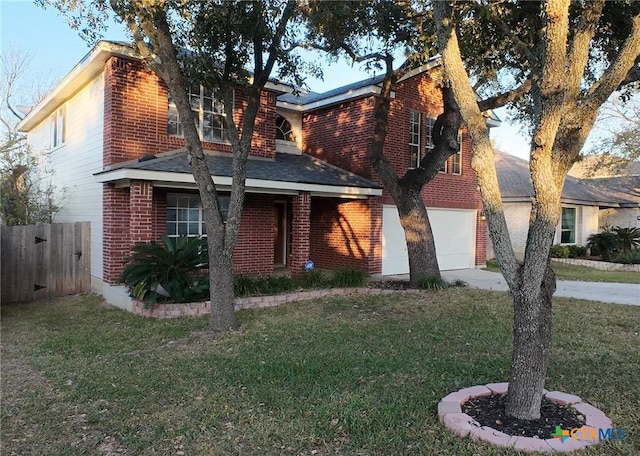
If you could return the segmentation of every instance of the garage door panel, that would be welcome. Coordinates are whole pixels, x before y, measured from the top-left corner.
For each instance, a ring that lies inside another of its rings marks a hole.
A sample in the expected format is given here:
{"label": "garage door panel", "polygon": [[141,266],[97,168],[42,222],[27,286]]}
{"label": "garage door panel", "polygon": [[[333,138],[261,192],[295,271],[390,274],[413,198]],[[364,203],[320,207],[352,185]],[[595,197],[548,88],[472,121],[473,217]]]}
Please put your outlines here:
{"label": "garage door panel", "polygon": [[[476,212],[472,210],[459,210],[431,209],[427,208],[436,246],[438,261],[441,270],[462,269],[475,267],[475,242]],[[396,206],[383,206],[383,250],[382,273],[386,275],[395,274],[404,274],[409,273],[408,256],[404,234],[399,218]]]}

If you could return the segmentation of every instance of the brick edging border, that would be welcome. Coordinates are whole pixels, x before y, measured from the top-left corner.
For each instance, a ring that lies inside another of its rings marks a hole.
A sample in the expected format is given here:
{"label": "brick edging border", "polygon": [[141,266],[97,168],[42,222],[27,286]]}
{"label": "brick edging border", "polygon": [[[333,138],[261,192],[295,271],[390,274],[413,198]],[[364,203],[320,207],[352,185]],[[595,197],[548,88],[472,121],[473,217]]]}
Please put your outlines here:
{"label": "brick edging border", "polygon": [[[294,292],[285,294],[240,298],[235,299],[235,310],[278,306],[282,304],[297,301],[310,300],[329,296],[374,295],[390,294],[400,292],[414,294],[420,294],[423,290],[414,289],[396,290],[362,287],[358,288],[336,288]],[[210,301],[176,304],[157,304],[150,308],[145,308],[144,303],[136,300],[132,300],[131,312],[135,314],[159,319],[206,315],[210,313]]]}
{"label": "brick edging border", "polygon": [[585,402],[578,396],[555,391],[550,392],[544,389],[545,398],[550,401],[563,406],[570,405],[578,412],[585,416],[585,424],[577,434],[592,437],[588,439],[579,439],[569,438],[562,442],[559,438],[542,439],[509,435],[489,427],[481,425],[468,415],[462,412],[462,404],[473,398],[507,393],[508,383],[489,383],[489,384],[470,387],[451,393],[444,397],[438,405],[438,417],[440,422],[453,433],[463,437],[469,436],[474,440],[482,441],[496,446],[507,447],[526,452],[566,452],[578,450],[599,443],[599,438],[592,433],[592,429],[612,429],[612,421],[600,410]]}

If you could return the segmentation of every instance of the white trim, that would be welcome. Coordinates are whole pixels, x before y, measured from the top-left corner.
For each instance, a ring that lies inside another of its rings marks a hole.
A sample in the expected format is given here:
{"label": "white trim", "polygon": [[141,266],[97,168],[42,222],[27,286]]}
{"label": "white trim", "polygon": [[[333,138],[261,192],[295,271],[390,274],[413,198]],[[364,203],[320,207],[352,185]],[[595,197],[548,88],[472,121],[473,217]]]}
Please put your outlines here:
{"label": "white trim", "polygon": [[397,82],[399,83],[423,72],[428,71],[436,67],[441,65],[441,56],[431,57],[428,62],[420,66],[409,71],[402,76]]}
{"label": "white trim", "polygon": [[[295,193],[300,191],[309,192],[316,196],[329,195],[333,196],[340,195],[344,197],[356,197],[379,196],[383,194],[381,189],[344,186],[338,186],[289,182],[257,179],[247,178],[245,184],[248,191],[283,194],[282,191]],[[141,180],[169,184],[196,184],[193,174],[131,169],[119,169],[96,174],[96,181],[101,183],[114,182],[120,187],[127,187],[130,180]],[[231,188],[233,178],[225,176],[212,176],[216,186]]]}
{"label": "white trim", "polygon": [[[333,96],[321,99],[307,104],[299,103],[293,103],[281,101],[276,101],[276,106],[280,108],[302,113],[339,103],[353,99],[377,95],[381,94],[381,88],[374,84],[372,84],[354,90],[350,90]],[[395,93],[391,93],[391,98],[395,99]]]}
{"label": "white trim", "polygon": [[88,82],[103,72],[106,61],[112,56],[119,56],[137,58],[130,47],[104,41],[100,41],[37,105],[32,108],[29,112],[17,125],[19,131],[28,132],[49,116],[58,107],[84,86]]}

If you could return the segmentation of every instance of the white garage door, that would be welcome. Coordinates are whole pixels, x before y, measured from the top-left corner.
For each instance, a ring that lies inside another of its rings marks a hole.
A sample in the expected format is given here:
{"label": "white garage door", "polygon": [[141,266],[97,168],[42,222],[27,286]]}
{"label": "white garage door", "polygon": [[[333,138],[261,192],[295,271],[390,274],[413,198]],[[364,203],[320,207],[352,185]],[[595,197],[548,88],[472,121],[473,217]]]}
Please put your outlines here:
{"label": "white garage door", "polygon": [[[475,264],[475,246],[476,210],[428,209],[428,213],[434,236],[438,261],[441,270],[447,270],[473,268]],[[383,206],[383,250],[382,275],[405,274],[409,272],[408,255],[403,229],[395,206]]]}

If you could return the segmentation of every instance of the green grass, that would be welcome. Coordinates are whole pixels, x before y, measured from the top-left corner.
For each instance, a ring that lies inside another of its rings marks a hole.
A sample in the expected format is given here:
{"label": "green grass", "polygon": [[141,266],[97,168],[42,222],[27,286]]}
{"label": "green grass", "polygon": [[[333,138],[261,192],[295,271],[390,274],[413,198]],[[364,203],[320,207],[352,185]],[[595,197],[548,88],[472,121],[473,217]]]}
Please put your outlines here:
{"label": "green grass", "polygon": [[[557,279],[562,280],[587,281],[592,282],[632,283],[636,283],[640,284],[640,272],[605,271],[583,266],[569,264],[552,261],[552,268],[557,275]],[[494,272],[499,272],[499,268],[496,260],[488,260],[486,270]]]}
{"label": "green grass", "polygon": [[[443,396],[464,386],[507,380],[510,359],[511,307],[507,294],[463,288],[451,288],[434,292],[326,299],[238,313],[243,329],[213,339],[203,331],[208,319],[151,320],[105,306],[99,297],[87,295],[30,304],[2,306],[2,454],[73,455],[102,455],[125,451],[132,455],[228,455],[357,455],[509,455],[515,452],[457,438],[437,422],[436,405]],[[626,441],[603,444],[580,454],[589,455],[636,455],[640,446],[640,389],[636,386],[640,373],[640,307],[608,305],[559,298],[554,301],[554,339],[547,388],[576,393],[608,413],[616,427],[625,427]]]}

